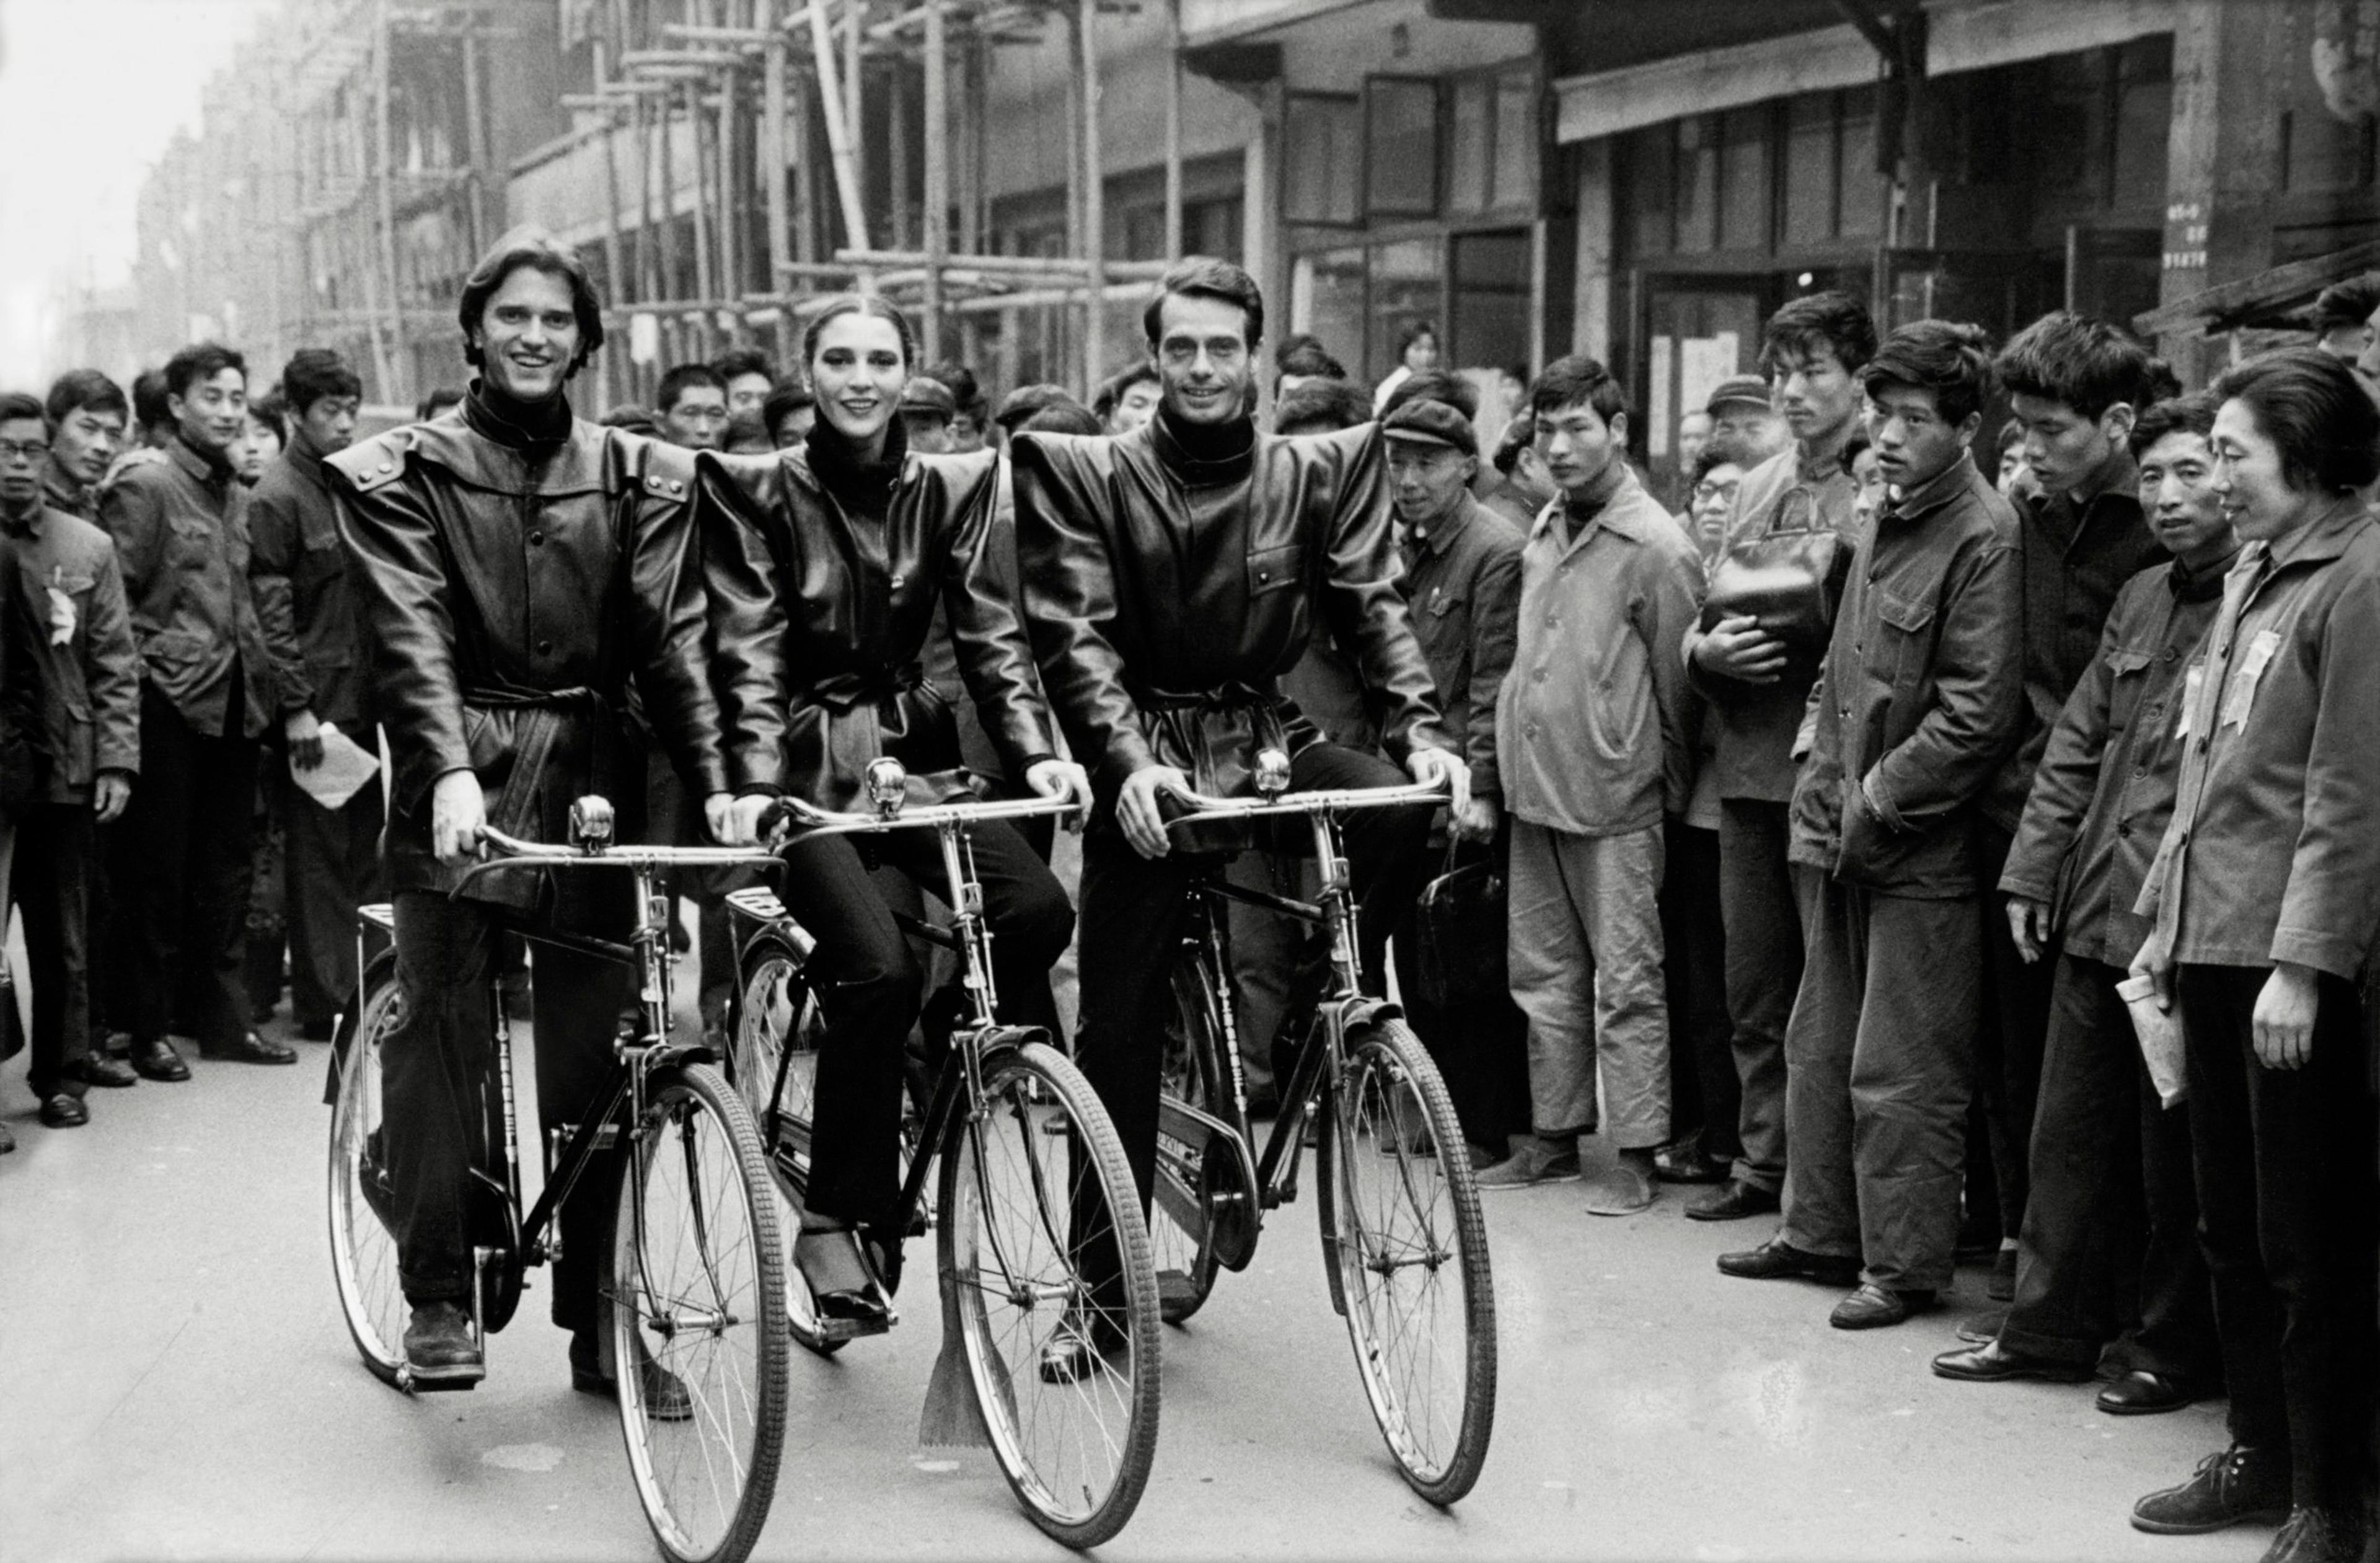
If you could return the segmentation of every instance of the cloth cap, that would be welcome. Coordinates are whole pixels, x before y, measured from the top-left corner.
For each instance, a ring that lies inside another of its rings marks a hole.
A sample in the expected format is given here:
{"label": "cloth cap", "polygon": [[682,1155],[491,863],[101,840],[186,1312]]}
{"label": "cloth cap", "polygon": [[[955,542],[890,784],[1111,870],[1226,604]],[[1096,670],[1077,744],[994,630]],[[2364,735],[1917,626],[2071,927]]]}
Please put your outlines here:
{"label": "cloth cap", "polygon": [[1451,447],[1474,457],[1477,454],[1476,435],[1472,424],[1457,408],[1443,402],[1417,399],[1398,407],[1383,420],[1384,435],[1390,440]]}
{"label": "cloth cap", "polygon": [[903,413],[928,413],[953,418],[958,409],[954,394],[940,381],[927,375],[915,375],[905,382],[899,406]]}
{"label": "cloth cap", "polygon": [[1774,410],[1769,385],[1755,375],[1736,375],[1722,381],[1710,394],[1704,410],[1715,416],[1723,405],[1747,403],[1755,404],[1765,410]]}

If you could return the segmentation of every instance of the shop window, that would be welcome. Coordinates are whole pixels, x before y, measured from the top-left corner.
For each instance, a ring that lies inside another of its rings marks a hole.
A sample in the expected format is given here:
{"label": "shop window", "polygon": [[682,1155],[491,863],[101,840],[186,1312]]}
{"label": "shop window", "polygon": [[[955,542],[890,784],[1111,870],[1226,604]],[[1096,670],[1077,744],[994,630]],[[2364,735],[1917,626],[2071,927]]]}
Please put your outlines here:
{"label": "shop window", "polygon": [[1769,236],[1768,127],[1773,116],[1766,107],[1733,110],[1723,117],[1718,184],[1719,248],[1737,250],[1767,248]]}
{"label": "shop window", "polygon": [[1438,85],[1433,79],[1373,77],[1366,81],[1365,130],[1366,146],[1366,210],[1371,217],[1425,217],[1437,215],[1439,159]]}
{"label": "shop window", "polygon": [[1713,116],[1691,116],[1676,122],[1675,248],[1682,252],[1703,252],[1715,248],[1714,219],[1717,208],[1718,151],[1717,121]]}
{"label": "shop window", "polygon": [[1244,247],[1244,197],[1235,196],[1185,203],[1184,213],[1184,238],[1185,252],[1222,258],[1240,257]]}
{"label": "shop window", "polygon": [[1359,373],[1363,361],[1366,313],[1366,253],[1360,247],[1318,252],[1302,260],[1312,279],[1304,328],[1320,340],[1326,350]]}
{"label": "shop window", "polygon": [[1293,92],[1284,104],[1284,212],[1289,222],[1351,226],[1361,221],[1357,200],[1361,191],[1363,116],[1361,100],[1354,96]]}
{"label": "shop window", "polygon": [[1784,152],[1782,233],[1787,245],[1819,245],[1832,238],[1835,231],[1836,155],[1835,98],[1831,92],[1798,95],[1789,104]]}
{"label": "shop window", "polygon": [[1494,83],[1490,78],[1475,77],[1454,81],[1450,90],[1449,151],[1447,204],[1451,212],[1468,213],[1486,210],[1491,200],[1491,174],[1494,119]]}
{"label": "shop window", "polygon": [[1874,89],[1863,89],[1843,95],[1841,109],[1839,168],[1840,207],[1838,236],[1846,239],[1876,238],[1883,235],[1886,201],[1885,181],[1877,170],[1876,108]]}
{"label": "shop window", "polygon": [[1397,339],[1406,326],[1426,321],[1438,329],[1442,352],[1446,345],[1446,322],[1439,317],[1444,283],[1442,245],[1436,239],[1419,239],[1373,247],[1369,252],[1370,287],[1369,332],[1363,357],[1366,376],[1375,383],[1397,366]]}
{"label": "shop window", "polygon": [[2173,103],[2171,70],[2172,40],[2168,34],[2130,44],[2120,51],[2117,90],[2112,199],[2117,207],[2155,207],[2162,202],[2168,176],[2168,146]]}
{"label": "shop window", "polygon": [[1673,236],[1670,225],[1674,204],[1671,197],[1675,144],[1673,127],[1665,124],[1628,135],[1623,139],[1621,151],[1631,247],[1639,252],[1662,252],[1672,248]]}
{"label": "shop window", "polygon": [[1533,68],[1522,67],[1458,78],[1448,88],[1446,209],[1451,212],[1466,213],[1534,208],[1538,200],[1537,83]]}
{"label": "shop window", "polygon": [[1500,210],[1536,206],[1538,199],[1539,175],[1538,87],[1532,70],[1508,71],[1497,77],[1494,93],[1494,139],[1490,204]]}
{"label": "shop window", "polygon": [[1454,235],[1451,242],[1451,311],[1445,357],[1447,368],[1485,369],[1529,363],[1530,247],[1526,229]]}

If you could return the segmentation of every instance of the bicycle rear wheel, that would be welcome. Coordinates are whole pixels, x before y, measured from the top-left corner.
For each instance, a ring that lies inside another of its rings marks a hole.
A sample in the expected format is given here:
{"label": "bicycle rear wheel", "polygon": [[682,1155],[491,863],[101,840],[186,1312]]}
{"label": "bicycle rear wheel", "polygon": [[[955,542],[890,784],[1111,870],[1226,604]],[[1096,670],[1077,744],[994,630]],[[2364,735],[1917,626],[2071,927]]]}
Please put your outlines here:
{"label": "bicycle rear wheel", "polygon": [[[1197,1313],[1211,1291],[1218,1267],[1213,1247],[1211,1211],[1206,1201],[1206,1143],[1166,1133],[1160,1121],[1148,1218],[1149,1234],[1162,1320],[1180,1325]],[[1222,1035],[1215,997],[1193,963],[1178,963],[1173,977],[1175,1031],[1166,1035],[1160,1094],[1191,1108],[1214,1112],[1215,1093],[1208,1087],[1208,1069]]]}
{"label": "bicycle rear wheel", "polygon": [[[1136,1189],[1112,1125],[1080,1072],[1052,1048],[1037,1042],[986,1057],[981,1113],[956,1117],[942,1148],[940,1253],[946,1285],[955,1286],[962,1353],[999,1462],[1016,1496],[1040,1529],[1071,1547],[1094,1547],[1125,1525],[1142,1494],[1155,1452],[1160,1390],[1157,1291]],[[1082,1263],[1093,1252],[1098,1268],[1121,1271],[1100,1281]]]}
{"label": "bicycle rear wheel", "polygon": [[[621,1421],[633,1477],[661,1550],[677,1563],[741,1563],[757,1541],[773,1496],[783,1442],[788,1397],[783,1263],[777,1204],[750,1115],[716,1068],[693,1064],[656,1071],[647,1082],[645,1111],[636,1125],[614,1230],[611,1303]],[[682,1384],[692,1412],[672,1407],[662,1374]]]}
{"label": "bicycle rear wheel", "polygon": [[382,1150],[381,1045],[403,1014],[394,959],[382,959],[368,971],[338,1042],[338,1079],[331,1122],[327,1187],[329,1232],[335,1284],[345,1320],[364,1364],[379,1380],[401,1388],[408,1385],[402,1342],[409,1311],[401,1288],[390,1190]]}
{"label": "bicycle rear wheel", "polygon": [[1350,1031],[1340,1087],[1331,1099],[1318,1173],[1326,1251],[1335,1263],[1349,1333],[1369,1399],[1390,1449],[1410,1485],[1432,1504],[1448,1505],[1465,1496],[1479,1476],[1492,1431],[1497,1369],[1494,1304],[1486,1233],[1468,1156],[1445,1084],[1417,1038],[1401,1021],[1388,1020]]}

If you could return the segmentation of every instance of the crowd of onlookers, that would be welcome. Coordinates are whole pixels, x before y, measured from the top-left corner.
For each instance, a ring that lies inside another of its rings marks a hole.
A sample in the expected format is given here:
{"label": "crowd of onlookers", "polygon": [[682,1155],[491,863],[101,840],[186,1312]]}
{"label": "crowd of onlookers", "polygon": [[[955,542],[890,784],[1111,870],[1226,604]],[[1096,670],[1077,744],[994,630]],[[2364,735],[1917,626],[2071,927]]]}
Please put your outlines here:
{"label": "crowd of onlookers", "polygon": [[[2134,1513],[2151,1532],[2286,1520],[2271,1558],[2357,1558],[2369,1531],[2375,1363],[2374,1126],[2365,975],[2380,908],[2380,536],[2368,505],[2380,464],[2374,278],[2324,295],[2314,345],[2252,360],[2194,392],[2119,328],[2058,311],[1996,345],[1976,326],[1923,320],[1880,334],[1861,301],[1832,292],[1794,298],[1766,322],[1757,374],[1726,379],[1675,428],[1676,478],[1657,483],[1630,462],[1640,412],[1628,386],[1590,357],[1561,358],[1536,377],[1444,371],[1427,326],[1407,332],[1395,373],[1366,391],[1310,335],[1277,346],[1269,422],[1290,435],[1378,424],[1389,454],[1404,600],[1475,798],[1440,833],[1444,869],[1475,871],[1468,900],[1417,893],[1393,950],[1402,1002],[1447,1077],[1482,1185],[1503,1190],[1582,1178],[1581,1136],[1604,1135],[1585,1208],[1634,1216],[1686,1184],[1691,1220],[1777,1219],[1774,1236],[1718,1257],[1724,1274],[1831,1286],[1835,1327],[1887,1327],[1939,1302],[1966,1262],[2005,1309],[1933,1365],[1946,1378],[2092,1381],[2110,1414],[2157,1413],[2228,1392],[2233,1446]],[[87,1089],[189,1078],[183,1052],[271,1065],[298,1055],[257,1028],[286,991],[296,1035],[324,1040],[356,985],[354,908],[378,897],[382,807],[367,658],[323,462],[355,437],[362,385],[335,353],[300,350],[263,393],[237,352],[203,343],[124,391],[88,370],[0,408],[0,867],[27,939],[31,1084],[45,1125],[84,1123]],[[964,365],[929,365],[901,394],[907,449],[966,452],[1021,430],[1124,435],[1156,415],[1163,385],[1144,361],[1077,398],[1049,383],[991,395]],[[760,453],[801,443],[816,414],[809,391],[748,348],[663,373],[651,406],[609,408],[601,420],[690,448]],[[1276,1107],[1270,1041],[1290,1008],[1294,938],[1246,905],[1232,929],[1251,1108]],[[1332,742],[1378,745],[1363,679],[1322,627],[1286,688]],[[1504,967],[1461,997],[1420,962],[1425,921],[1465,916]],[[716,897],[698,899],[705,1024],[722,1025],[734,952]],[[1249,856],[1231,871],[1281,890],[1313,868]]]}

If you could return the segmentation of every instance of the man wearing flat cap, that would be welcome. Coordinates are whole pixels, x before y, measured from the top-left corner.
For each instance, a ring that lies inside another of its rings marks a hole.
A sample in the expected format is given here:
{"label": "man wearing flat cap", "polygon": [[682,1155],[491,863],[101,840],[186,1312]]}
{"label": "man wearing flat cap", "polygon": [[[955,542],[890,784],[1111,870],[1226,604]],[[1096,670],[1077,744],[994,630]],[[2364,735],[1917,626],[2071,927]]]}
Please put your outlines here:
{"label": "man wearing flat cap", "polygon": [[953,428],[958,410],[956,396],[943,382],[926,374],[913,375],[905,385],[898,407],[909,450],[927,454],[949,454],[953,448]]}
{"label": "man wearing flat cap", "polygon": [[[1502,878],[1508,853],[1497,782],[1495,707],[1514,651],[1524,539],[1520,529],[1473,497],[1469,486],[1477,469],[1476,434],[1468,417],[1449,402],[1423,397],[1398,405],[1383,421],[1402,570],[1398,583],[1436,687],[1445,730],[1471,768],[1472,795],[1463,818],[1447,821],[1460,853],[1488,855]],[[1480,1165],[1505,1159],[1509,1135],[1529,1129],[1525,1019],[1507,995],[1457,1015],[1428,1001],[1419,967],[1417,915],[1409,914],[1392,942],[1408,1017],[1444,1075],[1467,1139]]]}
{"label": "man wearing flat cap", "polygon": [[1786,441],[1768,382],[1756,374],[1730,376],[1713,388],[1704,407],[1711,421],[1710,440],[1733,440],[1759,453],[1764,458],[1781,451]]}

